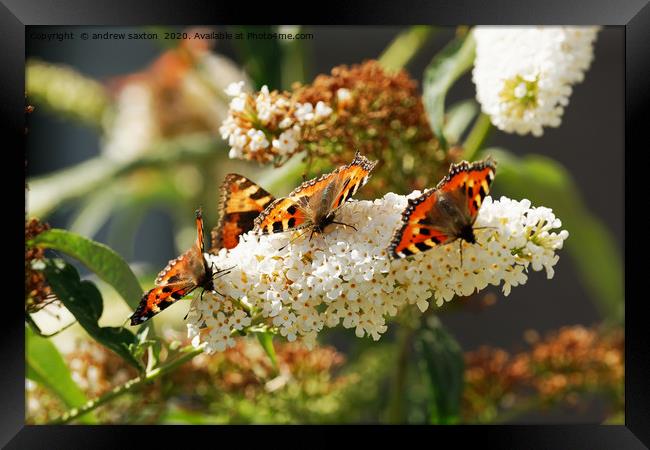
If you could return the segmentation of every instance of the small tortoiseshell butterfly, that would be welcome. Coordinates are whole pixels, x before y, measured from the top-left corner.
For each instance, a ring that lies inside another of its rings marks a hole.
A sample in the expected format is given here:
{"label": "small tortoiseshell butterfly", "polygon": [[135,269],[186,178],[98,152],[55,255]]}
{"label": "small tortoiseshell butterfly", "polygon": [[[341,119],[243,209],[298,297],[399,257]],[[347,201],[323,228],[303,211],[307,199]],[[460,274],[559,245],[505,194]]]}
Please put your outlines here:
{"label": "small tortoiseshell butterfly", "polygon": [[203,221],[201,210],[196,210],[197,239],[195,245],[177,258],[170,261],[166,267],[159,273],[155,281],[155,287],[144,294],[136,310],[131,317],[131,325],[139,325],[168,307],[176,301],[192,292],[196,287],[201,287],[205,290],[214,291],[213,279],[215,275],[226,272],[222,270],[215,270],[208,264],[204,257]]}
{"label": "small tortoiseshell butterfly", "polygon": [[218,223],[211,232],[211,246],[210,253],[216,253],[222,248],[230,249],[237,246],[240,235],[253,229],[255,219],[275,198],[262,188],[244,176],[230,173],[226,176],[220,190],[220,218]]}
{"label": "small tortoiseshell butterfly", "polygon": [[472,163],[465,161],[451,165],[448,175],[433,189],[428,190],[418,197],[408,200],[408,205],[402,213],[401,225],[394,234],[389,249],[389,255],[394,258],[401,258],[428,250],[437,245],[450,243],[460,239],[472,244],[476,242],[473,226],[483,199],[488,193],[495,174],[496,164],[489,156],[486,160]]}
{"label": "small tortoiseshell butterfly", "polygon": [[370,171],[376,166],[376,161],[370,161],[357,152],[352,162],[329,173],[303,183],[286,197],[278,199],[269,205],[254,221],[254,230],[261,234],[269,234],[304,229],[311,230],[311,237],[316,233],[322,233],[327,226],[331,224],[351,225],[335,221],[336,210],[355,194],[359,188],[367,182]]}
{"label": "small tortoiseshell butterfly", "polygon": [[[215,290],[212,281],[215,275],[225,272],[225,270],[215,271],[207,265],[203,256],[204,247],[203,240],[203,224],[201,212],[197,210],[197,242],[192,248],[179,257],[169,262],[166,268],[160,272],[155,282],[156,286],[144,295],[137,309],[131,318],[131,325],[136,325],[149,319],[179,299],[187,295],[198,287],[208,290]],[[222,248],[230,249],[237,246],[240,235],[253,229],[253,220],[274,200],[273,196],[244,176],[230,173],[226,176],[220,188],[220,201],[219,205],[220,219],[217,225],[211,231],[211,244],[210,253],[216,253]]]}

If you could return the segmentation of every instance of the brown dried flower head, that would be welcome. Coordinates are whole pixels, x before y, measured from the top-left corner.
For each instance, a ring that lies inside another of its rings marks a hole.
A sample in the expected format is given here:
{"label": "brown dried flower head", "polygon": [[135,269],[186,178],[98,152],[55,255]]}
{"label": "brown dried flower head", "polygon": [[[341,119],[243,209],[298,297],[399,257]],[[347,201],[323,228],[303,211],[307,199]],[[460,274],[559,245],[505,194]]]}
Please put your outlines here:
{"label": "brown dried flower head", "polygon": [[[277,372],[267,355],[255,339],[238,339],[235,346],[220,353],[198,355],[189,362],[149,384],[142,386],[139,391],[130,396],[122,396],[118,402],[109,402],[96,411],[102,423],[153,422],[169,407],[169,403],[191,409],[204,408],[215,402],[221,404],[220,397],[227,396],[241,397],[254,402],[263,397],[276,394],[290,385],[288,396],[303,395],[322,396],[348,384],[351,378],[345,376],[335,376],[334,371],[344,363],[344,357],[333,348],[316,346],[312,351],[298,343],[276,343],[275,347],[278,366]],[[77,340],[72,350],[64,355],[73,379],[89,398],[95,398],[137,376],[137,371],[117,355],[95,341]],[[27,387],[29,423],[41,423],[58,417],[65,409],[61,402],[49,395],[48,391],[29,381]],[[164,334],[164,342],[174,341],[176,347],[190,343],[187,339],[178,340],[180,333],[168,330]],[[161,354],[162,364],[169,358],[175,358],[169,345],[164,345]]]}
{"label": "brown dried flower head", "polygon": [[492,417],[499,408],[510,406],[525,398],[536,397],[543,403],[562,401],[571,404],[576,402],[578,394],[584,392],[603,392],[613,396],[617,407],[622,405],[624,371],[623,330],[605,331],[595,327],[569,326],[548,334],[543,340],[535,339],[529,350],[512,355],[504,350],[485,346],[465,354],[466,367],[465,374],[466,385],[463,398],[464,414],[468,418]]}
{"label": "brown dried flower head", "polygon": [[26,245],[29,241],[50,227],[47,223],[43,223],[35,218],[25,221],[25,310],[29,313],[36,312],[53,299],[53,294],[42,272],[34,269],[34,265],[45,258],[44,249]]}
{"label": "brown dried flower head", "polygon": [[304,151],[309,162],[327,166],[335,166],[349,161],[357,151],[381,163],[374,171],[386,176],[374,176],[368,194],[388,188],[406,190],[419,189],[438,181],[438,166],[443,165],[445,171],[447,155],[440,147],[430,128],[416,83],[404,70],[394,73],[385,71],[377,61],[370,60],[358,65],[334,67],[329,75],[321,74],[309,85],[295,84],[291,93],[270,92],[265,86],[258,94],[241,93],[241,87],[230,85],[228,92],[232,97],[229,116],[220,129],[223,138],[229,140],[231,158],[241,158],[280,165],[293,155]]}

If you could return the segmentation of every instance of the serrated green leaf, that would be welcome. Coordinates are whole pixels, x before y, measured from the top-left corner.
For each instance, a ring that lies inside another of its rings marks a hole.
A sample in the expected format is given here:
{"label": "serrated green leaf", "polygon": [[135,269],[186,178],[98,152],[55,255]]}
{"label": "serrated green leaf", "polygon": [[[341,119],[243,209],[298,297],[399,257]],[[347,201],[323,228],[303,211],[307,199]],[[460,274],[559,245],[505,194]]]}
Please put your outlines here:
{"label": "serrated green leaf", "polygon": [[425,368],[431,388],[431,409],[430,416],[432,424],[451,424],[459,422],[460,408],[464,379],[464,362],[462,349],[453,337],[445,329],[435,316],[429,316],[426,325],[419,330],[415,338],[414,347],[420,360]]}
{"label": "serrated green leaf", "polygon": [[272,363],[273,367],[276,371],[278,370],[276,353],[273,344],[273,334],[268,332],[257,332],[255,333],[260,344],[268,356]]}
{"label": "serrated green leaf", "polygon": [[138,306],[143,291],[137,279],[126,262],[114,251],[105,245],[68,231],[61,229],[50,229],[40,234],[33,239],[30,244],[38,247],[58,250],[78,260],[99,276],[98,277],[112,286],[133,310]]}
{"label": "serrated green leaf", "polygon": [[445,139],[443,127],[444,123],[444,107],[446,94],[456,80],[472,67],[475,55],[475,40],[470,32],[466,36],[455,38],[440,52],[434,58],[425,70],[423,82],[423,103],[432,130],[439,139],[443,148],[447,148],[447,140]]}
{"label": "serrated green leaf", "polygon": [[48,282],[57,297],[75,317],[79,323],[91,337],[123,358],[127,362],[140,370],[142,369],[140,362],[134,357],[131,351],[138,346],[138,337],[123,327],[99,327],[98,321],[103,311],[103,302],[100,292],[92,282],[80,279],[77,269],[61,260],[45,260],[45,267],[43,271]]}
{"label": "serrated green leaf", "polygon": [[621,255],[610,232],[600,220],[588,211],[570,174],[561,164],[554,160],[541,155],[532,154],[524,157],[517,157],[502,149],[491,148],[483,151],[484,155],[492,155],[497,161],[497,177],[493,188],[495,192],[514,198],[527,198],[536,206],[543,206],[551,208],[569,233],[565,246],[574,259],[584,286],[590,293],[602,315],[611,323],[620,324],[624,322],[624,305],[623,264]]}
{"label": "serrated green leaf", "polygon": [[[51,341],[36,334],[27,326],[25,332],[26,354],[26,377],[48,389],[63,401],[67,408],[79,407],[87,402],[87,397],[72,379],[69,369],[58,350]],[[92,412],[79,417],[79,423],[92,424],[98,422]]]}

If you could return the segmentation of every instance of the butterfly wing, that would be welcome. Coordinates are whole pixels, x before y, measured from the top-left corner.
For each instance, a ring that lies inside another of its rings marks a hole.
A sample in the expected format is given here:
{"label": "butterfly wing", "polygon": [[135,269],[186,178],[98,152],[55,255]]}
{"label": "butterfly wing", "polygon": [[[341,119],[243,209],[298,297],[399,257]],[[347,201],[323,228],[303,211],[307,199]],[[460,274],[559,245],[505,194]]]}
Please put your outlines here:
{"label": "butterfly wing", "polygon": [[469,164],[465,161],[451,166],[449,173],[435,188],[427,191],[416,199],[410,199],[407,208],[403,211],[401,224],[394,234],[389,249],[389,254],[396,259],[425,251],[437,245],[448,243],[458,238],[465,227],[471,227],[475,221],[481,204],[488,192],[495,173],[495,162],[489,159]]}
{"label": "butterfly wing", "polygon": [[438,197],[436,189],[431,189],[414,199],[409,199],[408,204],[402,214],[401,224],[394,234],[389,247],[389,254],[394,258],[401,258],[425,251],[436,245],[443,244],[451,240],[452,236],[430,223],[430,212],[436,210]]}
{"label": "butterfly wing", "polygon": [[254,232],[261,234],[268,234],[300,229],[310,225],[312,223],[311,214],[308,208],[309,200],[309,195],[306,191],[298,195],[291,195],[287,197],[278,199],[271,203],[254,221]]}
{"label": "butterfly wing", "polygon": [[162,286],[157,286],[145,293],[142,298],[138,306],[130,319],[132,326],[140,324],[146,321],[166,308],[181,298],[193,291],[197,286],[190,280],[186,280],[182,282],[166,284]]}
{"label": "butterfly wing", "polygon": [[269,205],[255,220],[255,230],[260,233],[265,234],[301,229],[311,225],[338,208],[356,193],[358,189],[366,183],[370,172],[376,166],[376,161],[370,161],[357,152],[353,161],[349,164],[340,167],[334,171],[303,183],[286,197],[277,200]]}
{"label": "butterfly wing", "polygon": [[206,269],[203,254],[203,223],[200,209],[196,215],[197,239],[194,245],[180,256],[170,261],[167,265],[158,275],[155,281],[156,286],[144,294],[131,318],[131,325],[137,325],[144,322],[191,292],[201,284],[206,275]]}
{"label": "butterfly wing", "polygon": [[210,253],[216,253],[222,248],[230,249],[237,246],[240,235],[253,229],[255,218],[275,199],[271,194],[244,176],[230,173],[226,176],[220,188],[220,219],[217,225],[211,230],[211,246]]}
{"label": "butterfly wing", "polygon": [[357,192],[359,188],[366,184],[369,178],[370,173],[376,165],[377,161],[370,161],[357,152],[353,161],[347,165],[341,167],[330,174],[328,185],[324,191],[320,203],[320,207],[325,209],[324,215],[339,208]]}
{"label": "butterfly wing", "polygon": [[465,161],[452,165],[448,175],[438,184],[437,188],[443,192],[448,193],[452,193],[453,196],[464,199],[464,206],[473,225],[483,200],[489,192],[491,184],[494,179],[496,168],[496,164],[489,156],[486,160],[470,163]]}

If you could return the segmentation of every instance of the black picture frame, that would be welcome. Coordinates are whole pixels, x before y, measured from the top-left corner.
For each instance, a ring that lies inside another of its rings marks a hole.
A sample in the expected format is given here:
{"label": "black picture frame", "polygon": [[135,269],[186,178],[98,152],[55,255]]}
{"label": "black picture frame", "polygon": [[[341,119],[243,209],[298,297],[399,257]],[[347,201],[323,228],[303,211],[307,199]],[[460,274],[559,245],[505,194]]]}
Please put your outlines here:
{"label": "black picture frame", "polygon": [[[644,235],[632,214],[633,206],[648,206],[644,191],[632,188],[634,181],[646,178],[640,171],[646,167],[639,159],[648,151],[647,129],[649,124],[650,84],[650,7],[647,0],[610,1],[606,0],[562,0],[544,1],[502,0],[486,2],[462,0],[452,2],[416,0],[398,2],[386,1],[329,2],[321,5],[292,2],[256,4],[247,7],[238,2],[196,1],[192,2],[103,0],[90,3],[86,0],[0,0],[0,81],[0,106],[2,138],[5,160],[3,175],[5,205],[12,205],[24,187],[19,168],[25,168],[24,155],[17,150],[24,147],[25,118],[24,83],[25,39],[26,27],[34,25],[163,25],[241,23],[364,24],[391,25],[424,24],[440,25],[473,24],[534,24],[611,25],[625,27],[625,237],[625,263],[626,333],[625,426],[571,425],[503,426],[404,427],[385,426],[364,430],[377,441],[385,440],[387,433],[422,434],[425,439],[453,439],[454,445],[476,442],[490,447],[535,449],[576,448],[599,449],[646,448],[650,443],[649,361],[647,355],[649,340],[642,308],[645,299],[635,295],[638,291],[636,272],[647,264],[634,265],[633,254],[641,252]],[[154,429],[120,426],[25,426],[24,381],[24,326],[22,305],[6,295],[1,333],[0,385],[2,390],[0,405],[0,444],[10,448],[115,448],[121,445],[127,448],[153,445],[152,440],[168,441],[172,434],[190,443],[213,438],[215,447],[233,427],[158,427]],[[10,228],[5,235],[12,253],[22,252],[20,241],[14,242],[12,237],[22,232],[16,205],[2,220]],[[297,430],[309,434],[312,442],[321,435],[325,439],[333,430],[307,426]],[[265,427],[263,433],[245,436],[262,438],[277,432],[277,427]]]}

